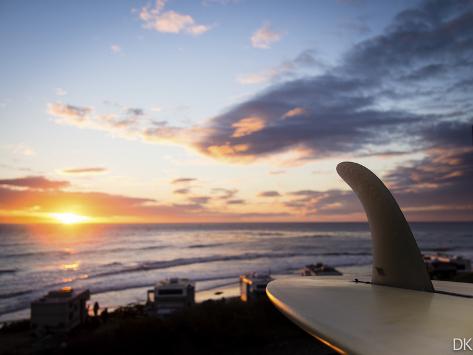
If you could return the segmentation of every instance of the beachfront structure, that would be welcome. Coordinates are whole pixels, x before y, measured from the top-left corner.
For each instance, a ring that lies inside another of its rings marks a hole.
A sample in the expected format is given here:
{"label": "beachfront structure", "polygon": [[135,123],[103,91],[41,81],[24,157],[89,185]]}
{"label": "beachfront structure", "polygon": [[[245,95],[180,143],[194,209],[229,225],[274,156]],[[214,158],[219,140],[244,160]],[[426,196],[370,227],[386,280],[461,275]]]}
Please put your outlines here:
{"label": "beachfront structure", "polygon": [[424,262],[427,268],[430,278],[449,278],[456,275],[458,273],[467,272],[471,272],[471,261],[460,256],[453,256],[442,254],[434,254],[430,255],[423,255]]}
{"label": "beachfront structure", "polygon": [[147,305],[151,314],[164,317],[178,310],[181,310],[190,307],[195,304],[195,283],[189,279],[179,278],[170,278],[159,282],[153,289],[148,290],[147,295]]}
{"label": "beachfront structure", "polygon": [[300,272],[302,276],[339,276],[343,274],[337,270],[333,267],[319,262],[319,263],[307,265],[303,268]]}
{"label": "beachfront structure", "polygon": [[240,298],[243,302],[247,302],[256,298],[260,297],[265,296],[266,288],[267,284],[272,280],[271,276],[268,274],[261,274],[253,272],[240,275]]}
{"label": "beachfront structure", "polygon": [[31,303],[31,320],[32,328],[35,334],[39,335],[51,332],[56,333],[67,332],[74,328],[80,324],[84,323],[87,317],[86,301],[90,299],[90,292],[88,289],[82,290],[76,290],[69,287],[65,287],[59,290],[51,291],[46,295]]}

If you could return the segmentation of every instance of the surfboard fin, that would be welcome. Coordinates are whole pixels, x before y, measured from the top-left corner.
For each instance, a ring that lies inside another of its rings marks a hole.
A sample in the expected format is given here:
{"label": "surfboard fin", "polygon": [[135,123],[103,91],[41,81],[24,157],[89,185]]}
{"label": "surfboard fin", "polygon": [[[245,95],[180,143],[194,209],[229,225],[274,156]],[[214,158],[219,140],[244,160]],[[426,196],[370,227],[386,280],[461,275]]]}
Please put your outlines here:
{"label": "surfboard fin", "polygon": [[373,247],[373,260],[372,283],[382,285],[415,290],[433,292],[434,288],[428,274],[422,257],[409,225],[406,220],[396,201],[389,190],[377,176],[368,169],[359,164],[351,162],[343,162],[337,165],[337,172],[341,177],[352,189],[357,195],[363,206],[369,222]]}

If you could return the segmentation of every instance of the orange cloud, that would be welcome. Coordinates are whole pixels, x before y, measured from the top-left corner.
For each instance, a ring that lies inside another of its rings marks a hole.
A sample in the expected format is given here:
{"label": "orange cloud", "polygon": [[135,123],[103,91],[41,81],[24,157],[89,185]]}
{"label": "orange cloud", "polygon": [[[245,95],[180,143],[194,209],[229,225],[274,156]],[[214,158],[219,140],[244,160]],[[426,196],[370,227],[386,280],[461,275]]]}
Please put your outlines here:
{"label": "orange cloud", "polygon": [[67,168],[62,170],[61,173],[68,175],[95,175],[105,173],[109,170],[103,167],[82,167],[80,168]]}
{"label": "orange cloud", "polygon": [[232,126],[235,130],[232,137],[237,138],[245,136],[252,134],[261,130],[265,127],[265,122],[262,118],[255,116],[251,116],[242,119],[232,124]]}
{"label": "orange cloud", "polygon": [[295,108],[290,110],[283,115],[283,117],[284,119],[303,115],[307,112],[302,108],[298,107]]}

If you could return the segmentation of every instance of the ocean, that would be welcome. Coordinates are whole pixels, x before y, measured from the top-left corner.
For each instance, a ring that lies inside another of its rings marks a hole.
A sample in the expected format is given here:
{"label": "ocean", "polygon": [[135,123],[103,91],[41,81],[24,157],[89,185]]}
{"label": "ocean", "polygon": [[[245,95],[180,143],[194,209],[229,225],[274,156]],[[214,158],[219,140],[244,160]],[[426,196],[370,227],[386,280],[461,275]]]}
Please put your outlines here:
{"label": "ocean", "polygon": [[[270,272],[274,274],[291,274],[308,263],[323,262],[342,269],[367,266],[371,263],[371,244],[368,225],[364,223],[261,223],[257,224],[190,224],[122,225],[0,225],[0,321],[29,317],[29,303],[51,290],[67,286],[75,288],[89,288],[93,294],[92,300],[100,300],[101,306],[113,307],[134,302],[143,302],[146,297],[146,289],[151,287],[159,280],[170,277],[187,277],[196,281],[197,291],[235,283],[241,273],[249,271]],[[429,253],[439,252],[458,255],[473,259],[473,223],[412,223],[411,227],[422,252]]]}

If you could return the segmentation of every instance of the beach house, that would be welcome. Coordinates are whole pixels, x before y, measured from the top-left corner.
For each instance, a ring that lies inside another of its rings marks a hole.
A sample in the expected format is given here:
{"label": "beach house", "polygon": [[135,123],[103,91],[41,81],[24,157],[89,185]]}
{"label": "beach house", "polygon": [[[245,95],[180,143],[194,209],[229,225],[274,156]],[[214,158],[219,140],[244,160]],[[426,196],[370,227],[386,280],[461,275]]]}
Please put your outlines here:
{"label": "beach house", "polygon": [[178,310],[187,308],[195,304],[195,286],[194,282],[188,279],[180,278],[171,278],[158,282],[153,289],[148,290],[147,295],[147,306],[149,313],[157,316],[164,317]]}
{"label": "beach house", "polygon": [[265,296],[266,288],[267,284],[272,280],[271,276],[268,274],[262,274],[254,272],[240,275],[240,298],[243,302],[247,302],[258,297]]}
{"label": "beach house", "polygon": [[40,335],[51,332],[57,333],[62,332],[67,332],[74,328],[80,324],[84,323],[87,317],[87,312],[86,303],[90,296],[90,292],[88,289],[82,290],[76,290],[69,287],[65,287],[59,290],[51,291],[46,295],[31,303],[31,323],[34,334]]}

